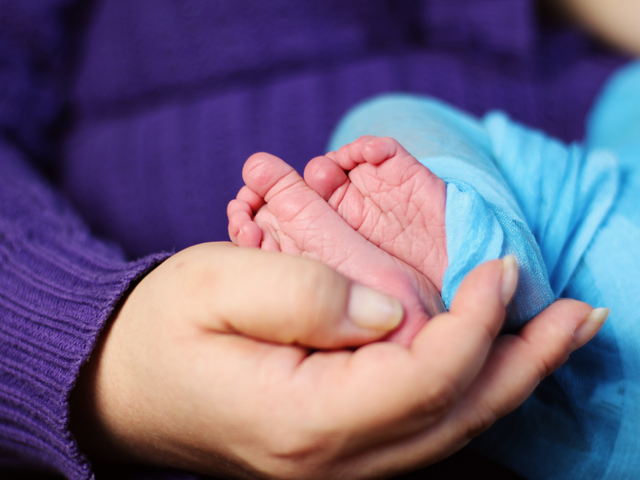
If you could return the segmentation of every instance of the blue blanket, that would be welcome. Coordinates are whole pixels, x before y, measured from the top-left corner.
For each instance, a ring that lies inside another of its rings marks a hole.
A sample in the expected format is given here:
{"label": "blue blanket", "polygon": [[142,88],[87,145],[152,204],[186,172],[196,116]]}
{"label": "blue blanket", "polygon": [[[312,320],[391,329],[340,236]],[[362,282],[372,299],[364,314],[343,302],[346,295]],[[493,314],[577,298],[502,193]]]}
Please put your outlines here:
{"label": "blue blanket", "polygon": [[447,182],[446,226],[449,267],[445,273],[442,295],[447,306],[465,274],[480,262],[514,252],[519,261],[520,280],[515,298],[509,308],[505,329],[516,330],[560,295],[611,308],[610,319],[594,341],[572,355],[567,364],[543,382],[526,403],[472,443],[476,449],[531,479],[565,479],[636,478],[640,472],[640,285],[640,168],[640,62],[624,68],[610,81],[589,117],[586,141],[569,145],[512,121],[502,112],[489,112],[481,121],[433,99],[404,95],[388,95],[371,100],[353,109],[339,125],[329,146],[332,150],[365,134],[394,137],[431,170]]}

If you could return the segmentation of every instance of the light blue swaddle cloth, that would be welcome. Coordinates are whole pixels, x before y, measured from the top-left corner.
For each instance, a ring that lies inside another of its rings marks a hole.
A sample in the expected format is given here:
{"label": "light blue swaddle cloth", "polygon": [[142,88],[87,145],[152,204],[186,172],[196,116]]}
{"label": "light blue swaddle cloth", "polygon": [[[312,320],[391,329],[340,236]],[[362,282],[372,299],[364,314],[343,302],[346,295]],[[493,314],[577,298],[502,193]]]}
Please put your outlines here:
{"label": "light blue swaddle cloth", "polygon": [[508,310],[507,329],[515,330],[561,295],[612,308],[609,320],[594,341],[572,355],[568,363],[543,382],[530,399],[516,411],[501,420],[471,444],[477,450],[530,479],[640,479],[640,282],[637,278],[640,271],[640,62],[621,71],[608,85],[590,117],[587,140],[583,145],[566,145],[542,133],[517,124],[500,112],[492,112],[479,120],[433,99],[400,94],[377,97],[356,107],[340,122],[329,147],[332,151],[362,135],[391,136],[447,183],[446,225],[449,266],[445,275],[442,295],[447,307],[465,274],[481,262],[514,252],[519,261],[520,279],[515,298]]}

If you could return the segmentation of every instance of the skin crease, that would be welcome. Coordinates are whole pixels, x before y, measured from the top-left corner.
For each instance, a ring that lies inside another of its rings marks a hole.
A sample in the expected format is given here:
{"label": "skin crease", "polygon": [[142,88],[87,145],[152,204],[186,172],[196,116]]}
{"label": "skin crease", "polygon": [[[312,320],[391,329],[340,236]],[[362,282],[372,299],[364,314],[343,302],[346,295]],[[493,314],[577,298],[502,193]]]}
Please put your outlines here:
{"label": "skin crease", "polygon": [[288,253],[320,261],[348,277],[399,299],[405,308],[406,316],[402,326],[386,338],[408,345],[427,319],[424,312],[430,317],[446,310],[440,297],[443,276],[447,266],[445,223],[446,184],[423,166],[392,138],[366,136],[335,151],[311,160],[305,170],[304,180],[293,168],[277,157],[264,153],[253,154],[246,162],[242,172],[245,185],[228,207],[230,239],[238,245]]}
{"label": "skin crease", "polygon": [[497,419],[520,405],[544,376],[549,374],[595,334],[602,323],[585,321],[592,308],[574,300],[560,300],[536,317],[517,335],[497,336],[504,317],[503,289],[510,296],[515,286],[504,273],[503,261],[497,260],[479,266],[464,280],[449,312],[436,316],[425,325],[409,347],[389,342],[374,342],[357,349],[340,347],[367,343],[386,333],[353,327],[347,314],[352,282],[316,261],[253,249],[239,248],[227,243],[198,245],[177,253],[144,278],[126,298],[83,371],[71,399],[71,428],[92,460],[114,462],[128,461],[181,468],[232,478],[309,479],[344,478],[360,479],[385,478],[438,461],[462,447]]}

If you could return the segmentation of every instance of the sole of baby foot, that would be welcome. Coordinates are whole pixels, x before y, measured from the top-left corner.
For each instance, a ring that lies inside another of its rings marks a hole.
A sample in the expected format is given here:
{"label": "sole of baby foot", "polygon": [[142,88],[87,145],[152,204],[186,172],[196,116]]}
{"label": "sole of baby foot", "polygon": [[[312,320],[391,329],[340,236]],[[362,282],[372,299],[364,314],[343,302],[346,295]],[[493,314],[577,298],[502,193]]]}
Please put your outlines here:
{"label": "sole of baby foot", "polygon": [[423,273],[441,290],[445,270],[448,266],[445,220],[446,184],[408,153],[398,142],[388,137],[362,137],[356,141],[324,156],[313,159],[305,170],[305,180],[309,186],[318,192],[345,220],[348,224],[377,246]]}
{"label": "sole of baby foot", "polygon": [[363,284],[399,299],[405,308],[406,316],[402,326],[388,338],[408,344],[429,317],[425,313],[425,304],[432,314],[440,313],[443,309],[439,294],[433,285],[422,275],[370,242],[352,228],[321,196],[307,185],[294,169],[278,158],[267,154],[256,154],[248,160],[243,171],[243,177],[248,189],[264,199],[265,204],[254,215],[254,220],[264,235],[276,239],[282,252],[303,256],[317,260],[335,269],[344,275]]}

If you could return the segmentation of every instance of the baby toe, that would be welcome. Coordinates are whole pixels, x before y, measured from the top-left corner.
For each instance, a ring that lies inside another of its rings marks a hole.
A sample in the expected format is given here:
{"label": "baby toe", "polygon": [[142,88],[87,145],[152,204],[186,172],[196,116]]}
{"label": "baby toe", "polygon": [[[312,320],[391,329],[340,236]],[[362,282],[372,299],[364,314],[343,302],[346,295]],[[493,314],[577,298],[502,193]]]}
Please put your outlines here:
{"label": "baby toe", "polygon": [[243,179],[247,187],[261,198],[268,200],[267,196],[271,190],[280,182],[293,174],[297,175],[292,167],[276,156],[265,153],[256,153],[247,160],[243,168]]}
{"label": "baby toe", "polygon": [[343,169],[348,171],[354,169],[358,164],[366,162],[362,156],[362,146],[375,137],[370,135],[359,137],[356,141],[354,141],[341,147],[336,153],[335,158],[337,162]]}
{"label": "baby toe", "polygon": [[245,246],[241,245],[238,237],[244,225],[253,222],[251,209],[247,203],[239,200],[233,200],[229,205],[227,211],[229,223],[228,228],[229,236],[232,242],[240,246]]}
{"label": "baby toe", "polygon": [[240,190],[237,195],[236,200],[246,203],[248,206],[249,210],[255,213],[265,204],[264,198],[259,195],[249,187],[245,185]]}
{"label": "baby toe", "polygon": [[320,195],[326,202],[332,197],[336,190],[348,181],[348,177],[342,168],[328,156],[320,156],[311,160],[307,165],[304,172],[304,179],[308,186]]}
{"label": "baby toe", "polygon": [[249,221],[244,223],[239,227],[239,231],[237,237],[237,244],[242,247],[259,248],[263,237],[263,233],[260,227],[253,221]]}
{"label": "baby toe", "polygon": [[366,162],[375,165],[394,157],[400,153],[404,153],[405,151],[399,143],[394,139],[390,137],[373,137],[361,146],[361,155]]}

